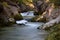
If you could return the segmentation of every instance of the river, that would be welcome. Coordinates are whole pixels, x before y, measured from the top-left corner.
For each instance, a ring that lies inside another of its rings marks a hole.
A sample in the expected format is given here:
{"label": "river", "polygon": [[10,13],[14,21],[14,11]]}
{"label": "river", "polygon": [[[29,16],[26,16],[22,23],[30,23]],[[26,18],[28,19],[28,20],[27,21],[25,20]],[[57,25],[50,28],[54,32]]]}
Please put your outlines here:
{"label": "river", "polygon": [[27,24],[25,25],[21,25],[15,24],[10,27],[5,27],[0,29],[0,40],[44,40],[46,37],[48,33],[46,31],[37,29],[37,27],[42,25],[44,23],[38,22],[27,22]]}

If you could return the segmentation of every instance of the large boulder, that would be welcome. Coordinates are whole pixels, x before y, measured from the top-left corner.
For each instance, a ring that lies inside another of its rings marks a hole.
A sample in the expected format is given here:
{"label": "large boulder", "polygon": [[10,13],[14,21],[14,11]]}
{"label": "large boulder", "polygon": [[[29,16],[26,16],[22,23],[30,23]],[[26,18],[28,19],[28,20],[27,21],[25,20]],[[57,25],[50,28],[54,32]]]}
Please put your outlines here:
{"label": "large boulder", "polygon": [[14,4],[10,3],[12,4],[8,3],[12,1],[8,0],[3,0],[1,1],[0,2],[0,24],[5,25],[9,25],[14,24],[16,20],[18,20],[22,19],[22,17],[19,12],[20,12],[20,10],[17,4],[15,7],[14,3],[15,4],[13,1]]}

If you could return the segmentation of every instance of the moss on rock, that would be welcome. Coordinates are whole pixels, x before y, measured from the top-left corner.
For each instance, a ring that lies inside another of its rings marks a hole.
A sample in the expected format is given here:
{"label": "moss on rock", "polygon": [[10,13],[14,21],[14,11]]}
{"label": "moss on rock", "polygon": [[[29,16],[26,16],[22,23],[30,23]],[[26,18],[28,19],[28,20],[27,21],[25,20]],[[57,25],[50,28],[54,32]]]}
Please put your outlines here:
{"label": "moss on rock", "polygon": [[55,24],[57,25],[52,26],[49,30],[50,33],[46,39],[47,40],[60,40],[60,24]]}
{"label": "moss on rock", "polygon": [[58,32],[53,32],[49,34],[46,40],[60,40],[60,31],[56,31]]}
{"label": "moss on rock", "polygon": [[15,21],[16,20],[19,20],[23,19],[22,15],[20,14],[18,14],[14,16]]}
{"label": "moss on rock", "polygon": [[50,2],[55,4],[55,6],[60,6],[60,0],[50,0]]}

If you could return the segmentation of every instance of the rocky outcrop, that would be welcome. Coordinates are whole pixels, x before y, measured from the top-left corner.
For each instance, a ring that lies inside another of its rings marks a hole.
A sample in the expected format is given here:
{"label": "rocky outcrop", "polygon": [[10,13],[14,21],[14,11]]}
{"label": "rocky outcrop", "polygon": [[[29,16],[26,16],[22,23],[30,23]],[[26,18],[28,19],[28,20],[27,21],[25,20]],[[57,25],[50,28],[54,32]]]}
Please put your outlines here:
{"label": "rocky outcrop", "polygon": [[39,28],[43,27],[42,28],[42,29],[46,29],[45,28],[53,26],[54,24],[58,24],[60,21],[60,8],[58,7],[59,8],[54,8],[54,6],[50,6],[52,7],[48,7],[50,8],[44,12],[46,13],[42,13],[45,15],[41,15],[44,17],[42,18],[46,18],[47,22],[40,27]]}
{"label": "rocky outcrop", "polygon": [[38,29],[42,29],[46,30],[50,33],[46,39],[47,40],[60,40],[60,4],[59,6],[60,2],[59,4],[60,0],[50,0],[53,4],[49,6],[51,7],[48,6],[46,10],[41,17],[40,15],[40,18],[38,18],[39,21],[42,16],[44,17],[42,18],[46,18],[47,22],[39,27],[38,28]]}
{"label": "rocky outcrop", "polygon": [[[35,0],[37,1],[33,0],[0,0],[0,21],[1,19],[0,24],[4,24],[7,23],[5,24],[13,22],[14,24],[15,20],[21,20],[22,19],[22,15],[21,17],[20,12],[30,11],[31,10],[35,11],[35,13],[40,14],[39,12],[43,13],[44,9],[45,11],[46,6],[45,2],[40,0]],[[42,7],[43,7],[43,8],[42,9]],[[4,22],[3,23],[3,21],[4,21]]]}
{"label": "rocky outcrop", "polygon": [[14,4],[16,3],[10,0],[1,0],[0,3],[0,24],[7,25],[9,25],[15,23],[16,20],[18,20],[22,19],[22,17],[19,12],[20,12],[20,9],[18,5],[16,4],[18,3]]}

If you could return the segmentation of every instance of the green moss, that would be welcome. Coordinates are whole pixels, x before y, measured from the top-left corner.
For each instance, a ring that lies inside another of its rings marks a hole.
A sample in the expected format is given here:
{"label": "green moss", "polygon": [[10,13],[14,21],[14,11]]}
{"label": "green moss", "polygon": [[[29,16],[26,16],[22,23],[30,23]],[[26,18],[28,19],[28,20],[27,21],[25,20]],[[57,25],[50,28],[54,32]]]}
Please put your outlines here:
{"label": "green moss", "polygon": [[60,31],[56,31],[58,32],[51,32],[48,36],[46,40],[60,40]]}
{"label": "green moss", "polygon": [[21,4],[23,1],[24,0],[19,0],[17,1]]}
{"label": "green moss", "polygon": [[47,40],[60,40],[60,24],[55,24],[55,25],[49,28],[49,31],[50,33],[46,39]]}
{"label": "green moss", "polygon": [[7,2],[3,2],[2,5],[6,7],[8,7],[8,6]]}
{"label": "green moss", "polygon": [[60,0],[51,0],[49,1],[55,4],[55,6],[60,6]]}
{"label": "green moss", "polygon": [[16,20],[20,20],[24,18],[20,15],[22,14],[18,14],[14,16],[15,21]]}

